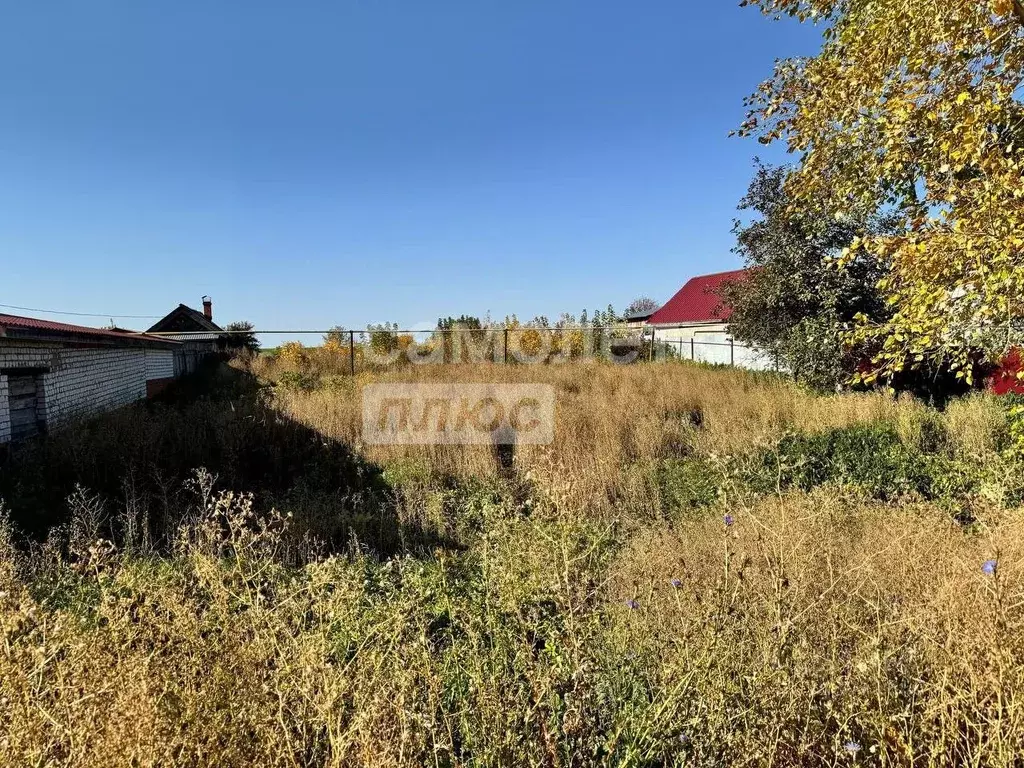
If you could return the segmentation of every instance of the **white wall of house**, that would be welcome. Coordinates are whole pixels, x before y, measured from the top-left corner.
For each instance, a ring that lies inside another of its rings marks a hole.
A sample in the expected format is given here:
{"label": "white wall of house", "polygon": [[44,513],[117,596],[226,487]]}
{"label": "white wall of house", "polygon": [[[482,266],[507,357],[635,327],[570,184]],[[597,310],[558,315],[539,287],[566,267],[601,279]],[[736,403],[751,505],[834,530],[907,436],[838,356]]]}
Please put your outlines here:
{"label": "white wall of house", "polygon": [[175,374],[174,352],[168,349],[145,349],[146,375],[147,380],[172,378]]}
{"label": "white wall of house", "polygon": [[[0,371],[16,369],[42,369],[37,373],[38,399],[38,416],[49,427],[72,418],[108,410],[146,398],[148,380],[173,377],[174,371],[174,354],[171,348],[165,350],[142,347],[78,347],[49,343],[17,342],[5,343],[0,339]],[[0,374],[0,444],[11,440],[11,424],[6,375]]]}
{"label": "white wall of house", "polygon": [[713,364],[733,365],[752,370],[775,370],[775,365],[769,356],[756,348],[734,341],[728,330],[728,323],[702,323],[673,326],[654,326],[655,340],[668,344],[682,359]]}

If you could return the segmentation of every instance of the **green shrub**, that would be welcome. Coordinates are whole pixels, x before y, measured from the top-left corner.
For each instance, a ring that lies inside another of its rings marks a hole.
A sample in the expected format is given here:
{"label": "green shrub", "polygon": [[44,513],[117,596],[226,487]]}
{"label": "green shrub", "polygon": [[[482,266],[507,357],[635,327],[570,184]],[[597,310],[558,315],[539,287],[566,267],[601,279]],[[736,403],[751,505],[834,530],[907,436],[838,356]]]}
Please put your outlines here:
{"label": "green shrub", "polygon": [[316,389],[319,383],[319,378],[314,374],[297,371],[285,371],[281,373],[278,383],[284,389],[296,391],[304,391],[308,392]]}
{"label": "green shrub", "polygon": [[657,485],[663,510],[667,513],[705,508],[715,502],[718,497],[722,473],[703,460],[692,458],[685,459],[666,459],[659,464],[657,470]]}
{"label": "green shrub", "polygon": [[911,492],[927,497],[932,497],[932,473],[942,462],[936,459],[930,467],[919,452],[909,449],[900,439],[894,427],[888,424],[862,424],[812,435],[792,434],[783,438],[775,449],[764,452],[751,466],[747,480],[755,490],[766,492],[779,488],[799,488],[805,491],[826,484],[859,487],[873,498],[889,500]]}

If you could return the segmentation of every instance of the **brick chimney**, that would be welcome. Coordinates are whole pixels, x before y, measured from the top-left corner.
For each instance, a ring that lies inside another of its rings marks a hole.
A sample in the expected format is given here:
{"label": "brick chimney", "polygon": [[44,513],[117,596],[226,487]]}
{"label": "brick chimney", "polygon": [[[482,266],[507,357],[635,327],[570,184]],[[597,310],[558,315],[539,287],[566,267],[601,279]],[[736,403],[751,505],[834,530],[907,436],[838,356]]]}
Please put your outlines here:
{"label": "brick chimney", "polygon": [[212,310],[212,301],[211,297],[207,296],[202,296],[203,309],[203,313],[207,320],[212,321],[213,317]]}

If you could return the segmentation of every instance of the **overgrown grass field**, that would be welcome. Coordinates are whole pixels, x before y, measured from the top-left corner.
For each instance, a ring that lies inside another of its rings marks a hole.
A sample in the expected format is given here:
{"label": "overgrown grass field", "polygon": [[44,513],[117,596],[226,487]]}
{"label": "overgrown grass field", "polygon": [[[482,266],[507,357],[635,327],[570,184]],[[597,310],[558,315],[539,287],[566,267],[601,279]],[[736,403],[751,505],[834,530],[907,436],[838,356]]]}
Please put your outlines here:
{"label": "overgrown grass field", "polygon": [[[0,764],[41,766],[301,766],[1018,765],[1024,750],[1024,491],[1015,426],[1004,403],[982,394],[954,402],[942,413],[880,393],[816,396],[775,377],[675,363],[637,364],[571,363],[541,366],[418,366],[293,388],[271,370],[220,369],[211,390],[182,394],[175,402],[125,409],[16,450],[0,468],[0,494],[6,501],[0,548]],[[487,446],[362,446],[360,436],[362,384],[421,381],[546,383],[556,390],[556,437],[550,446],[518,446],[511,472],[502,469]]]}

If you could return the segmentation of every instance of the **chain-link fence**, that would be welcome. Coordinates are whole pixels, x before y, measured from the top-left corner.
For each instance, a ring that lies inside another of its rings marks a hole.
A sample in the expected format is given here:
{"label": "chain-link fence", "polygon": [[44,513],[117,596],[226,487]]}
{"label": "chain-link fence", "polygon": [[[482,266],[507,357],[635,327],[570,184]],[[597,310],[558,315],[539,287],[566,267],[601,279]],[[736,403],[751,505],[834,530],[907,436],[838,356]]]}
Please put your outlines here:
{"label": "chain-link fence", "polygon": [[769,355],[754,347],[735,341],[725,333],[714,334],[720,338],[714,339],[702,338],[698,335],[691,335],[687,338],[661,338],[656,343],[667,347],[676,358],[696,362],[711,364],[734,366],[754,370],[779,370],[778,365]]}
{"label": "chain-link fence", "polygon": [[[257,330],[238,332],[259,336],[267,353],[283,360],[334,372],[355,374],[365,370],[379,370],[398,365],[471,363],[530,364],[551,364],[590,359],[601,359],[620,364],[672,360],[734,366],[760,370],[776,369],[769,357],[756,349],[735,341],[724,332],[614,325],[610,326],[512,327],[439,329],[430,331],[392,328],[372,328],[364,331],[333,329],[326,331],[296,330]],[[313,338],[314,343],[307,345],[292,340],[271,347],[274,339],[280,336]],[[188,340],[189,333],[177,332],[171,335],[178,340]],[[224,331],[225,338],[236,332]]]}

